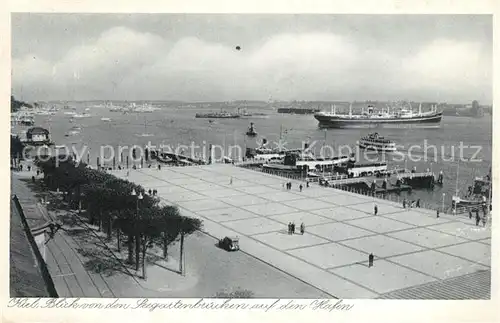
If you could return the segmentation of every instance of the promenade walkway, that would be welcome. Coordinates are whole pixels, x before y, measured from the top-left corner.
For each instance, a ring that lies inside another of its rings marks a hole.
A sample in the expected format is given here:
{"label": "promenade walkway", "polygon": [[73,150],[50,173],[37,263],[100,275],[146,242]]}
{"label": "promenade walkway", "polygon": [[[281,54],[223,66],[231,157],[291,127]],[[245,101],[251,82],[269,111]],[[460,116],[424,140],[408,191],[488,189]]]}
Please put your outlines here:
{"label": "promenade walkway", "polygon": [[[130,170],[112,171],[116,175],[141,185],[146,189],[156,189],[163,203],[179,205],[183,214],[203,219],[205,231],[214,237],[239,236],[241,250],[323,291],[330,296],[341,298],[376,298],[391,292],[434,282],[447,282],[449,278],[461,276],[479,271],[490,272],[491,260],[491,226],[476,227],[474,221],[469,218],[442,214],[438,219],[434,211],[422,209],[405,210],[397,203],[314,185],[299,192],[298,182],[293,182],[292,190],[285,190],[283,178],[229,165],[213,165],[171,168]],[[305,234],[287,234],[288,222],[295,222],[297,229],[303,221],[307,229]],[[368,268],[368,256],[371,252],[375,255],[374,267]],[[489,290],[489,281],[478,278],[477,283]],[[373,215],[375,203],[378,207],[378,216]]]}
{"label": "promenade walkway", "polygon": [[240,290],[250,292],[254,297],[267,298],[320,298],[329,297],[325,293],[275,268],[269,266],[257,259],[244,253],[230,253],[215,247],[216,240],[205,234],[198,232],[185,238],[186,262],[186,273],[183,277],[178,271],[179,247],[178,243],[169,246],[169,256],[166,260],[152,257],[148,261],[146,281],[140,277],[142,273],[136,273],[132,265],[125,265],[126,251],[122,246],[122,253],[117,251],[116,241],[107,242],[103,234],[79,219],[77,214],[71,214],[66,211],[56,212],[48,209],[39,202],[41,197],[30,189],[31,172],[11,173],[11,193],[18,196],[30,227],[40,226],[49,221],[55,219],[63,223],[62,227],[46,245],[46,262],[59,296],[66,297],[213,297],[223,292],[228,293]]}

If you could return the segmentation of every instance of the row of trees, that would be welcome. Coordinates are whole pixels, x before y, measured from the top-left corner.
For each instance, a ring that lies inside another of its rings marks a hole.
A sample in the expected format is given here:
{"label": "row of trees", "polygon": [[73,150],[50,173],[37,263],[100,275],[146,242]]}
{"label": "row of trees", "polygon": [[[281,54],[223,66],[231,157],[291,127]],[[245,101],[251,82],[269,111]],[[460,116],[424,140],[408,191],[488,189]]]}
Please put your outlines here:
{"label": "row of trees", "polygon": [[158,197],[146,194],[144,188],[128,181],[120,179],[103,171],[91,169],[82,163],[77,163],[70,159],[61,160],[61,156],[51,158],[45,161],[36,161],[37,165],[44,174],[44,181],[50,190],[62,189],[64,200],[73,208],[78,208],[79,212],[84,209],[89,222],[98,226],[101,231],[106,232],[109,240],[116,238],[119,252],[122,244],[122,235],[126,237],[126,242],[128,250],[128,263],[134,263],[138,271],[142,260],[142,269],[143,277],[146,278],[145,263],[147,250],[155,245],[163,247],[163,256],[167,258],[167,249],[169,244],[180,237],[181,243],[181,259],[184,236],[200,229],[202,225],[199,219],[182,216],[176,206],[160,206]]}
{"label": "row of trees", "polygon": [[22,155],[25,148],[25,145],[18,136],[11,135],[10,145],[10,149],[11,167],[17,168],[19,164],[19,163],[23,156]]}

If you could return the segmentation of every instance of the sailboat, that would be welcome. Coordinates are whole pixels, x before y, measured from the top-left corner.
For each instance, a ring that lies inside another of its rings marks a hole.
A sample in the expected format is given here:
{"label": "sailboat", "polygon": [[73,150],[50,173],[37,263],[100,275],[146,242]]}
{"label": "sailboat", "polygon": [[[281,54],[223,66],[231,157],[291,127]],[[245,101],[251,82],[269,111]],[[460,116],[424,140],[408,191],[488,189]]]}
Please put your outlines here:
{"label": "sailboat", "polygon": [[141,137],[150,137],[154,136],[154,134],[148,133],[147,130],[147,121],[145,117],[144,120],[144,132],[141,134],[136,134],[136,136]]}

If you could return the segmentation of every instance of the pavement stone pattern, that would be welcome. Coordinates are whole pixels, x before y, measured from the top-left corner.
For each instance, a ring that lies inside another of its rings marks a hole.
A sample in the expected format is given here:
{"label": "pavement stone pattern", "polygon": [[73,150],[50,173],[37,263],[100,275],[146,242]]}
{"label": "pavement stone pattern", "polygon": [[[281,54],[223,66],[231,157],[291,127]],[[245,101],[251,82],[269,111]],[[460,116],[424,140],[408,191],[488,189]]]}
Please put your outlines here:
{"label": "pavement stone pattern", "polygon": [[[116,244],[112,242],[106,243],[105,234],[98,232],[96,227],[90,228],[85,221],[73,221],[62,225],[62,229],[57,231],[53,239],[48,240],[45,259],[59,297],[92,297],[121,298],[126,297],[145,298],[173,297],[178,298],[199,297],[210,298],[223,291],[245,290],[251,292],[255,298],[330,298],[330,295],[245,253],[231,253],[216,247],[216,240],[204,233],[196,232],[185,238],[185,276],[178,273],[180,248],[178,243],[169,244],[169,255],[168,260],[161,258],[147,263],[147,280],[141,279],[131,266],[125,266],[116,257],[117,253]],[[44,205],[39,203],[40,197],[21,180],[30,180],[32,173],[14,173],[11,179],[11,192],[17,195],[22,206],[30,227],[36,227],[59,217],[53,212],[48,212]],[[226,209],[227,214],[233,214],[241,209]],[[14,253],[23,251],[19,245],[15,245]],[[101,263],[104,267],[96,271],[95,263]],[[122,259],[127,255],[122,247]],[[23,284],[33,283],[28,279]],[[24,267],[32,265],[23,263]],[[245,213],[240,212],[244,218]],[[75,216],[69,218],[76,220]]]}
{"label": "pavement stone pattern", "polygon": [[[298,185],[302,182],[229,165],[216,164],[212,165],[154,169],[142,169],[127,171],[110,171],[115,175],[141,185],[146,189],[156,188],[163,203],[179,206],[184,215],[202,218],[205,232],[215,237],[239,236],[241,250],[310,284],[334,297],[343,298],[377,298],[417,286],[448,281],[453,278],[491,270],[491,224],[477,226],[468,217],[443,214],[436,218],[434,211],[422,209],[404,209],[396,203],[334,189],[321,187],[314,183],[300,192]],[[295,222],[297,233],[290,235],[287,231],[288,222]],[[372,252],[375,257],[374,267],[368,267],[368,256]],[[306,228],[304,236],[299,233],[299,226],[303,222]],[[292,190],[285,190],[284,183],[292,181]],[[374,215],[374,205],[378,205],[378,216]],[[484,284],[490,280],[480,279],[479,283]],[[482,286],[482,291],[489,288]]]}

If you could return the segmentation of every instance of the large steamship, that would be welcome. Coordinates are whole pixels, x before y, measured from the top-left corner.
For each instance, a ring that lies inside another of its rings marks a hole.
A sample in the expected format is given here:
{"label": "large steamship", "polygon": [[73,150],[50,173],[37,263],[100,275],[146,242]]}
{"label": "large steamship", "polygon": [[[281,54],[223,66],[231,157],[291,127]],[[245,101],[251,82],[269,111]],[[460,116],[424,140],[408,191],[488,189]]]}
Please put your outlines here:
{"label": "large steamship", "polygon": [[437,106],[433,105],[430,111],[423,112],[420,104],[418,112],[414,112],[411,108],[394,109],[389,108],[376,112],[374,107],[370,105],[360,114],[352,114],[352,105],[350,105],[348,114],[337,114],[335,105],[330,112],[318,112],[313,115],[319,122],[319,127],[336,128],[366,128],[377,127],[388,128],[404,126],[429,127],[439,127],[443,113],[437,111]]}

